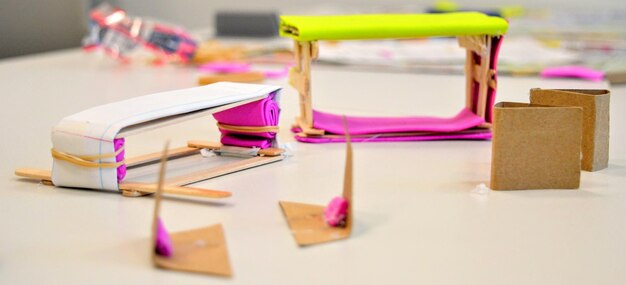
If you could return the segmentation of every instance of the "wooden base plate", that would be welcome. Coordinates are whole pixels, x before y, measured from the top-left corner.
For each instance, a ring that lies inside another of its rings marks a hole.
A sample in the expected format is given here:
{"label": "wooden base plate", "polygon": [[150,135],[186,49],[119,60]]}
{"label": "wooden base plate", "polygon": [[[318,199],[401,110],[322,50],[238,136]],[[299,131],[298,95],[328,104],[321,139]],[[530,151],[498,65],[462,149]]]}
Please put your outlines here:
{"label": "wooden base plate", "polygon": [[350,220],[346,227],[333,227],[328,225],[324,218],[324,206],[291,202],[279,201],[280,205],[286,218],[292,233],[298,245],[303,246],[311,245],[339,240],[348,238],[351,232]]}

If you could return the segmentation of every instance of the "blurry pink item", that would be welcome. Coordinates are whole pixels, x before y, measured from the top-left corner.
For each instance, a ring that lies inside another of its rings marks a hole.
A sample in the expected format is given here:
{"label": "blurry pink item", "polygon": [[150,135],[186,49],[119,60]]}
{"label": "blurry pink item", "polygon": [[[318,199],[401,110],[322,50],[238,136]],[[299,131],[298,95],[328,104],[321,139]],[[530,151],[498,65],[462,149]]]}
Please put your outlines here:
{"label": "blurry pink item", "polygon": [[278,79],[286,77],[289,73],[289,69],[291,68],[291,65],[286,65],[283,69],[279,70],[268,70],[263,72],[266,78],[271,79]]}
{"label": "blurry pink item", "polygon": [[227,73],[241,73],[250,71],[250,65],[245,63],[231,62],[213,62],[211,63],[204,64],[198,67],[198,70],[204,72]]}
{"label": "blurry pink item", "polygon": [[346,220],[349,205],[349,201],[344,198],[340,196],[333,198],[325,209],[324,213],[324,217],[326,221],[330,226],[335,227],[341,226],[345,225],[345,218]]}
{"label": "blurry pink item", "polygon": [[[278,103],[274,100],[275,94],[273,93],[264,99],[246,104],[213,114],[214,117],[219,123],[234,126],[249,126],[253,127],[274,126],[278,125],[280,110]],[[219,128],[222,135],[221,141],[223,145],[228,145],[246,147],[268,148],[272,146],[272,142],[276,136],[276,132],[249,133],[227,130]]]}
{"label": "blurry pink item", "polygon": [[169,235],[167,231],[160,218],[157,218],[157,229],[155,245],[155,250],[156,254],[166,257],[171,257],[173,254],[173,248],[171,240]]}
{"label": "blurry pink item", "polygon": [[542,78],[578,78],[593,81],[601,81],[604,77],[604,73],[593,69],[582,66],[563,66],[559,67],[552,67],[544,69],[540,74]]}

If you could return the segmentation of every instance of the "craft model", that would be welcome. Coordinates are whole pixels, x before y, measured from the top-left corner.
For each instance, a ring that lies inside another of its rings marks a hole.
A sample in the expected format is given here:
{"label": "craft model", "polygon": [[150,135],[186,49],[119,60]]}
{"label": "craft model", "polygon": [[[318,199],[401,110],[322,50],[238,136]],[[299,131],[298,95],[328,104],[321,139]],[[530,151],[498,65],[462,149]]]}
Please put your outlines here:
{"label": "craft model", "polygon": [[160,152],[132,158],[125,158],[124,144],[126,137],[148,130],[211,114],[216,118],[221,136],[221,142],[189,141],[187,146],[173,149],[168,152],[170,159],[201,155],[201,150],[206,149],[222,156],[235,156],[245,158],[216,167],[166,178],[163,187],[163,193],[220,198],[230,196],[228,192],[207,190],[186,186],[195,182],[281,160],[283,156],[276,139],[278,128],[280,88],[275,86],[222,82],[211,85],[153,94],[95,107],[62,119],[52,130],[52,150],[53,164],[52,171],[35,169],[16,169],[16,175],[41,181],[46,184],[65,187],[120,191],[125,196],[139,196],[154,193],[157,189],[155,183],[144,183],[127,179],[127,172],[159,162]]}
{"label": "craft model", "polygon": [[341,116],[316,110],[312,108],[311,71],[311,64],[318,54],[318,40],[329,40],[401,39],[431,37],[457,37],[460,45],[467,50],[465,70],[466,80],[466,106],[453,118],[415,117],[387,118],[365,117],[348,117],[353,141],[395,141],[457,139],[491,139],[492,108],[494,103],[497,84],[497,58],[503,35],[507,31],[508,25],[504,19],[473,12],[440,14],[354,15],[326,16],[280,16],[280,36],[294,38],[295,65],[290,72],[290,83],[300,94],[300,115],[296,120],[294,129],[298,141],[315,143],[345,141],[345,135],[341,126]]}

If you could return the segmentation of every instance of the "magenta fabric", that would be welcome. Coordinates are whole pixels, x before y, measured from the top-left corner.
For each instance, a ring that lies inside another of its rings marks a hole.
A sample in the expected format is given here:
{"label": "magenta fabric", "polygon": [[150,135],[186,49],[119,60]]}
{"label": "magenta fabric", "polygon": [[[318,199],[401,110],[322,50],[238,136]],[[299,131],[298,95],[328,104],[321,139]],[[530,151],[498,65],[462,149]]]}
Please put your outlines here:
{"label": "magenta fabric", "polygon": [[[125,163],[117,168],[117,179],[118,183],[122,181],[125,178],[127,169]],[[114,149],[116,152],[121,148],[123,148],[125,143],[125,139],[123,138],[117,138],[115,139],[114,140]],[[116,154],[115,161],[118,162],[123,161],[125,157],[125,150],[122,150],[117,156]]]}
{"label": "magenta fabric", "polygon": [[[278,103],[274,100],[275,94],[273,93],[261,100],[253,102],[213,114],[214,118],[220,123],[229,125],[240,126],[277,126],[279,121],[280,109]],[[247,147],[267,148],[272,146],[272,142],[276,136],[276,132],[254,133],[236,132],[219,129],[222,134],[221,142],[225,145],[229,145]]]}
{"label": "magenta fabric", "polygon": [[[456,132],[472,128],[484,123],[484,120],[469,110],[465,108],[455,116],[451,118],[423,117],[360,117],[352,116],[346,117],[351,135],[359,135],[387,133],[412,132],[430,132],[445,133]],[[333,134],[345,134],[342,122],[342,116],[313,110],[314,128],[321,129]]]}
{"label": "magenta fabric", "polygon": [[[485,132],[473,133],[446,133],[409,136],[397,136],[395,137],[391,136],[381,137],[380,135],[374,134],[368,137],[351,137],[351,142],[394,142],[417,141],[449,140],[486,140],[491,139],[492,135],[488,129],[485,129]],[[345,137],[317,137],[313,136],[307,137],[301,137],[296,134],[295,139],[298,141],[308,143],[326,143],[345,142]]]}
{"label": "magenta fabric", "polygon": [[540,74],[542,78],[577,78],[584,79],[592,81],[601,81],[604,77],[604,72],[596,70],[583,66],[561,66],[559,67],[553,67],[545,68]]}
{"label": "magenta fabric", "polygon": [[157,217],[157,226],[156,233],[155,250],[154,248],[156,254],[166,257],[171,257],[173,254],[173,248],[170,236],[165,227],[161,219]]}

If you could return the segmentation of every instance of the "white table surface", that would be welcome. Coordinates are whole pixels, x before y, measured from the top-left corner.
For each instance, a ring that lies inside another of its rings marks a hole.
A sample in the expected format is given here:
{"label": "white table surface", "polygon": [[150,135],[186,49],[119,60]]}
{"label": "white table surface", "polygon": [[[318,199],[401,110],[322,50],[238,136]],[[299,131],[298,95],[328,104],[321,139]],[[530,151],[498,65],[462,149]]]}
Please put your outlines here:
{"label": "white table surface", "polygon": [[[50,128],[63,117],[92,106],[149,93],[195,86],[195,70],[176,66],[152,67],[144,64],[122,65],[97,55],[71,50],[0,61],[1,127],[0,174],[0,284],[459,284],[626,284],[626,242],[626,87],[612,88],[610,168],[595,173],[582,172],[580,190],[491,191],[486,196],[470,193],[477,184],[489,182],[491,141],[450,141],[355,144],[355,229],[348,240],[300,249],[291,235],[277,202],[283,200],[324,204],[341,191],[344,162],[344,144],[292,144],[296,155],[284,161],[202,182],[196,186],[233,191],[233,197],[215,202],[192,202],[181,199],[165,199],[162,215],[170,232],[221,223],[224,227],[234,276],[230,279],[155,269],[151,263],[149,238],[154,201],[151,197],[127,198],[115,193],[55,188],[20,180],[12,174],[16,167],[50,168]],[[453,115],[464,103],[464,77],[453,75],[424,75],[341,70],[316,66],[313,73],[314,106],[320,109],[355,114],[390,115]],[[177,146],[189,139],[219,139],[212,117],[208,117],[128,138],[128,157],[159,150],[168,137]],[[579,81],[500,77],[497,101],[527,102],[529,88],[608,88],[608,84]],[[298,111],[296,92],[284,80],[267,82],[285,86],[281,123],[282,139],[293,142],[287,128]]]}

